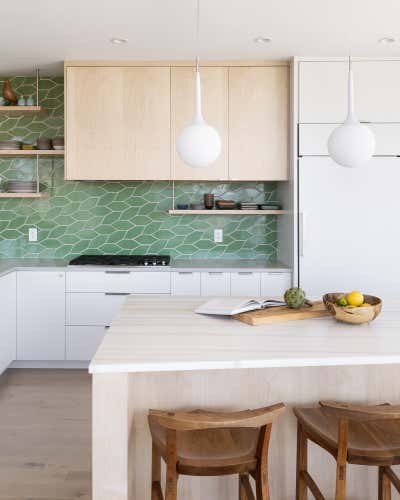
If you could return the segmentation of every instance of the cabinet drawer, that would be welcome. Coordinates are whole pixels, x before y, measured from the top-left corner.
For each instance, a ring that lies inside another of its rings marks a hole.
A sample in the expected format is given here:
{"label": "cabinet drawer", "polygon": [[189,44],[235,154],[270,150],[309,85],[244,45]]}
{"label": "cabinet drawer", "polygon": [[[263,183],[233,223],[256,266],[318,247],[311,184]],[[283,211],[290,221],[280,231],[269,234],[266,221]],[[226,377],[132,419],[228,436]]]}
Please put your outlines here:
{"label": "cabinet drawer", "polygon": [[171,294],[171,273],[164,271],[159,272],[157,271],[144,271],[142,272],[132,272],[131,274],[133,293],[142,294],[152,293],[155,294]]}
{"label": "cabinet drawer", "polygon": [[66,325],[97,326],[109,326],[128,294],[115,294],[109,292],[107,293],[66,293]]}
{"label": "cabinet drawer", "polygon": [[66,329],[66,359],[73,361],[86,361],[91,360],[103,339],[107,329],[103,326],[68,326]]}
{"label": "cabinet drawer", "polygon": [[267,297],[272,297],[276,296],[281,297],[283,296],[285,291],[291,286],[291,273],[272,273],[261,273],[261,295]]}
{"label": "cabinet drawer", "polygon": [[225,272],[201,272],[201,296],[230,296],[230,274]]}
{"label": "cabinet drawer", "polygon": [[182,271],[180,272],[173,272],[171,282],[172,295],[200,295],[200,272],[186,272]]}
{"label": "cabinet drawer", "polygon": [[256,297],[260,295],[260,273],[256,272],[236,272],[231,274],[231,295],[234,296],[256,296]]}
{"label": "cabinet drawer", "polygon": [[130,271],[114,271],[104,271],[94,272],[82,271],[66,272],[66,292],[110,292],[131,293],[133,290],[133,280]]}

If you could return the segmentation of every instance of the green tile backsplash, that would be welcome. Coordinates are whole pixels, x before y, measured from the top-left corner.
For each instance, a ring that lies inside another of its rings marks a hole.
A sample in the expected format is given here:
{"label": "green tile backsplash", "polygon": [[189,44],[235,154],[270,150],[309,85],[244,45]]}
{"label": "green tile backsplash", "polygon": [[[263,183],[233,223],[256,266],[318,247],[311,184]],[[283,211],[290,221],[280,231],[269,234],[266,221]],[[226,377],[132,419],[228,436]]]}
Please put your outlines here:
{"label": "green tile backsplash", "polygon": [[[63,159],[40,159],[41,184],[50,195],[49,199],[38,200],[20,199],[0,199],[0,258],[36,257],[41,258],[68,258],[84,253],[166,253],[176,258],[262,258],[275,259],[277,252],[276,216],[169,216],[166,212],[172,205],[173,184],[166,182],[73,182],[63,180]],[[63,78],[46,78],[41,80],[40,103],[50,110],[49,115],[42,117],[0,117],[0,139],[20,137],[26,141],[34,142],[38,136],[53,137],[63,135]],[[255,182],[237,183],[204,183],[176,182],[175,187],[176,202],[200,202],[204,192],[212,192],[218,197],[257,201],[274,200],[276,196],[276,184]],[[3,183],[10,179],[33,179],[35,174],[35,159],[0,159],[0,176]],[[12,85],[19,95],[35,95],[35,80],[31,78],[12,78]],[[225,242],[217,244],[212,241],[214,228],[223,228]],[[28,243],[28,227],[38,227],[38,243]]]}

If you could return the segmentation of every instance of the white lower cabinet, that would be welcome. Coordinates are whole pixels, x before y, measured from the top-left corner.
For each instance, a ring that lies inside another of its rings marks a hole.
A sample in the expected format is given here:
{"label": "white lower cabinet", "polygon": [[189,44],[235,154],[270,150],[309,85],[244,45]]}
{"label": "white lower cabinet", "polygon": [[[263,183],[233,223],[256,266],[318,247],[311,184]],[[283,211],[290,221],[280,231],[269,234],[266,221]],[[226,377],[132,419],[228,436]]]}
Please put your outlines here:
{"label": "white lower cabinet", "polygon": [[282,297],[287,289],[291,287],[291,273],[268,272],[270,273],[261,273],[261,296],[270,297],[277,296]]}
{"label": "white lower cabinet", "polygon": [[213,271],[211,272],[201,272],[201,296],[230,296],[230,273],[224,272]]}
{"label": "white lower cabinet", "polygon": [[172,272],[171,281],[171,291],[172,295],[190,295],[199,296],[201,293],[201,280],[199,272],[183,271]]}
{"label": "white lower cabinet", "polygon": [[92,359],[97,349],[102,341],[107,330],[107,327],[103,326],[66,326],[66,359],[73,361],[87,361]]}
{"label": "white lower cabinet", "polygon": [[256,296],[256,297],[260,295],[260,272],[242,271],[244,272],[237,272],[231,273],[231,296]]}
{"label": "white lower cabinet", "polygon": [[15,360],[16,356],[16,273],[14,272],[0,278],[0,302],[1,306],[0,325],[0,374],[8,367],[11,362]]}
{"label": "white lower cabinet", "polygon": [[141,272],[132,272],[132,293],[141,294],[171,294],[171,272],[162,271],[158,272],[159,271],[143,271]]}
{"label": "white lower cabinet", "polygon": [[65,360],[65,272],[53,271],[17,271],[17,360]]}
{"label": "white lower cabinet", "polygon": [[75,325],[82,326],[109,326],[124,301],[129,294],[123,293],[110,292],[106,293],[66,293],[66,325],[71,326]]}

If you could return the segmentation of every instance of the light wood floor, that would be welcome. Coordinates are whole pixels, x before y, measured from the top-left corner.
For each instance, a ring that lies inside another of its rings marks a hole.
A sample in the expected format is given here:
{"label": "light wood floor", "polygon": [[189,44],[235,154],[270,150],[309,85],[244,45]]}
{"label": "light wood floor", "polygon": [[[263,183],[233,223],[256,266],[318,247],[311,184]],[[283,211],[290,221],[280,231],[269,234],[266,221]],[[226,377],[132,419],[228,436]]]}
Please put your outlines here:
{"label": "light wood floor", "polygon": [[0,377],[0,500],[91,500],[91,378],[87,372],[79,370],[39,370],[16,369],[8,371]]}

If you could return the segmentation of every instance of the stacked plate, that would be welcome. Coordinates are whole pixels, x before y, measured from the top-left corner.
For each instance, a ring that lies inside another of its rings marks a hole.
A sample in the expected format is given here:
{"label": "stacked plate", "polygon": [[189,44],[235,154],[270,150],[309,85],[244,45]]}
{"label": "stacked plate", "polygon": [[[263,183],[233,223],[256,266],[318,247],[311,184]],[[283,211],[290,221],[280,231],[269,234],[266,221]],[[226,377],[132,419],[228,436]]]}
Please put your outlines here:
{"label": "stacked plate", "polygon": [[8,192],[13,193],[33,193],[37,191],[37,182],[35,181],[18,181],[14,180],[16,181],[9,181],[8,184]]}
{"label": "stacked plate", "polygon": [[259,209],[259,205],[257,203],[249,202],[241,202],[239,205],[241,210],[257,210]]}
{"label": "stacked plate", "polygon": [[3,140],[5,141],[0,141],[0,150],[19,150],[22,148],[22,144],[20,141],[10,140]]}

